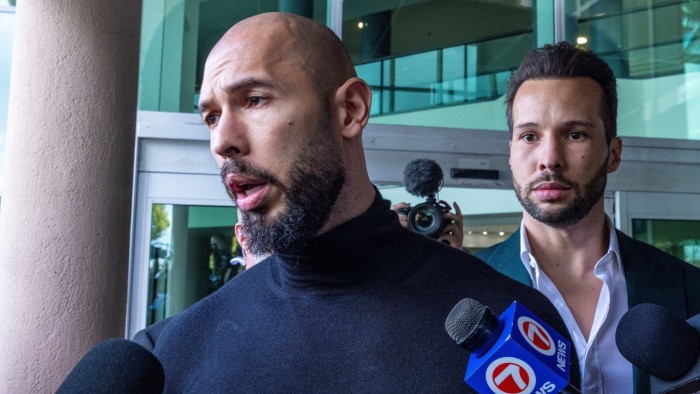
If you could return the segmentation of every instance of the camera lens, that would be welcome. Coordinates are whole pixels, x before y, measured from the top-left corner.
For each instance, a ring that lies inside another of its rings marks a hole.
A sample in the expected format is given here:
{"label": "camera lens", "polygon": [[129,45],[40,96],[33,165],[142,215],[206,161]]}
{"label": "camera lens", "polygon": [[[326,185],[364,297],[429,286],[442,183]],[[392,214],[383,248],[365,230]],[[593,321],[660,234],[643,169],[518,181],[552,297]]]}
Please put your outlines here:
{"label": "camera lens", "polygon": [[423,203],[415,206],[408,214],[408,224],[411,231],[434,238],[437,238],[443,226],[442,212],[439,206],[437,206],[427,203]]}

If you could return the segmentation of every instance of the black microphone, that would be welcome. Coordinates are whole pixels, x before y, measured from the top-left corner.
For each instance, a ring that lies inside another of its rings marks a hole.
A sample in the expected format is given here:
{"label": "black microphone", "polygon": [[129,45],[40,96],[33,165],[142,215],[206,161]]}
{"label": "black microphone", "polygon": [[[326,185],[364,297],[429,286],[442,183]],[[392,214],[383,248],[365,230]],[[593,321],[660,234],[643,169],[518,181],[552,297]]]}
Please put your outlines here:
{"label": "black microphone", "polygon": [[646,303],[633,306],[622,316],[616,331],[616,343],[621,355],[643,371],[651,375],[651,393],[668,393],[679,394],[700,393],[700,314],[685,321],[675,315],[668,309],[659,305]]}
{"label": "black microphone", "polygon": [[514,302],[497,318],[488,307],[472,299],[466,298],[457,303],[446,319],[445,328],[452,339],[471,353],[465,376],[465,382],[480,393],[506,392],[511,393],[580,393],[580,391],[569,383],[569,373],[571,346],[568,340],[559,334],[520,303]]}
{"label": "black microphone", "polygon": [[162,365],[152,353],[137,343],[124,339],[109,339],[95,346],[80,360],[66,378],[56,392],[56,394],[81,394],[154,393],[162,394],[164,387],[164,373]]}
{"label": "black microphone", "polygon": [[425,158],[419,158],[408,163],[404,171],[404,177],[405,189],[411,194],[416,196],[423,197],[435,194],[441,188],[443,180],[443,173],[441,167],[433,160]]}

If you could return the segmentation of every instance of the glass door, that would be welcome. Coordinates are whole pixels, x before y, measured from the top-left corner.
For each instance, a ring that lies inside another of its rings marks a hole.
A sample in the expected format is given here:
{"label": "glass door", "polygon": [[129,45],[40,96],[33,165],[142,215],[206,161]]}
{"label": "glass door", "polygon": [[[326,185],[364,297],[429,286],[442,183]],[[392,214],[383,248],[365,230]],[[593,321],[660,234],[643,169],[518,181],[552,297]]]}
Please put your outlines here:
{"label": "glass door", "polygon": [[[238,219],[237,212],[224,190],[219,175],[175,173],[141,172],[138,177],[132,257],[127,336],[131,337],[142,328],[174,315],[218,289],[244,269],[239,265],[231,264],[232,257],[241,256],[241,249],[234,236],[234,227]],[[202,155],[206,154],[206,146],[201,146]]]}
{"label": "glass door", "polygon": [[624,232],[634,238],[652,245],[694,265],[700,267],[700,194],[684,193],[621,192],[616,192],[616,204],[617,208],[616,217],[617,226]]}
{"label": "glass door", "polygon": [[173,204],[151,204],[151,227],[148,267],[148,291],[146,325],[149,325],[178,313],[197,301],[214,292],[244,269],[234,257],[242,255],[241,248],[235,237],[234,225],[237,221],[237,213],[234,207]]}

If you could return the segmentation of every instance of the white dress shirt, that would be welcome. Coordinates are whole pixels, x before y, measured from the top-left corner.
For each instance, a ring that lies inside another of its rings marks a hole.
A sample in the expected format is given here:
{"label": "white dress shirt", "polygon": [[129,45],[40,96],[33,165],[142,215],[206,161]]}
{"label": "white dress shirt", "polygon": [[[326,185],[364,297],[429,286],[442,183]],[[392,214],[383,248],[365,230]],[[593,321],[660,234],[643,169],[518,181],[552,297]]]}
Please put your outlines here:
{"label": "white dress shirt", "polygon": [[[618,323],[628,308],[626,284],[620,256],[618,240],[615,231],[611,230],[608,251],[595,265],[594,274],[603,281],[588,342],[584,337],[563,297],[547,275],[539,267],[529,245],[524,225],[521,223],[520,241],[521,259],[533,282],[533,286],[545,295],[554,305],[562,317],[573,340],[581,368],[582,393],[632,393],[633,386],[632,366],[618,351],[615,341],[615,334]],[[614,229],[611,220],[607,218],[608,229]],[[563,260],[562,264],[570,263]]]}

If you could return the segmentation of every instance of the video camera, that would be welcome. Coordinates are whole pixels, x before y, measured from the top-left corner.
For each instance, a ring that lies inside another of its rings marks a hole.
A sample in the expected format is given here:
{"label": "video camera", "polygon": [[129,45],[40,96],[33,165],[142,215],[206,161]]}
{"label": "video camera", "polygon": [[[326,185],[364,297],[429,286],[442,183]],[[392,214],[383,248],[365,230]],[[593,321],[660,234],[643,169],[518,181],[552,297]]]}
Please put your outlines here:
{"label": "video camera", "polygon": [[426,201],[415,206],[410,209],[406,208],[398,210],[399,213],[407,214],[408,228],[413,232],[433,238],[437,239],[446,224],[443,218],[443,214],[449,212],[450,208],[445,202],[438,202],[437,197],[437,193],[442,187],[444,179],[442,169],[435,161],[425,158],[419,158],[408,163],[404,171],[404,181],[406,190],[413,195],[426,198]]}

